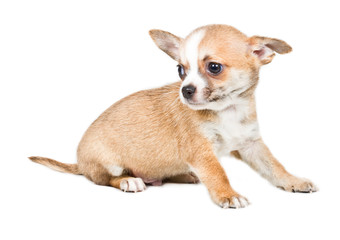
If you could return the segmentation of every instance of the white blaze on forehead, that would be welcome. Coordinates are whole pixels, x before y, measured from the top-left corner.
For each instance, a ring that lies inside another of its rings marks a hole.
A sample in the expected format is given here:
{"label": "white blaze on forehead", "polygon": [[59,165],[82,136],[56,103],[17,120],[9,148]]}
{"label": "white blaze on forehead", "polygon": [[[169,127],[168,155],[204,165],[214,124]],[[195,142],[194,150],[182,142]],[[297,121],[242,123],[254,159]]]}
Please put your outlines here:
{"label": "white blaze on forehead", "polygon": [[201,42],[205,34],[205,30],[202,29],[197,31],[190,35],[188,39],[186,40],[184,48],[184,51],[180,52],[182,53],[182,59],[186,60],[189,63],[190,67],[190,72],[198,72],[198,68],[199,50],[199,45]]}
{"label": "white blaze on forehead", "polygon": [[[205,35],[205,29],[201,29],[194,32],[186,39],[184,47],[181,51],[181,58],[183,62],[189,64],[189,68],[187,71],[187,75],[185,79],[182,83],[182,87],[185,86],[192,85],[196,87],[196,92],[192,100],[193,100],[197,103],[201,103],[205,102],[203,90],[207,85],[206,81],[200,76],[199,71],[199,67],[198,63],[201,59],[203,53],[200,51],[199,46],[201,42]],[[185,102],[184,97],[180,94],[182,101]]]}

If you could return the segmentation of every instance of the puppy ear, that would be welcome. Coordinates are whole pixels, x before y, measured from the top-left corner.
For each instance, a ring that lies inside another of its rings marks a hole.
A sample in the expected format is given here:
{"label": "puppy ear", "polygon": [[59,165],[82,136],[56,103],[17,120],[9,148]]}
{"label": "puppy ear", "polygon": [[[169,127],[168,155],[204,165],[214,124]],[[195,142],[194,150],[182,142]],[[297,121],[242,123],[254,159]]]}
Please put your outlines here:
{"label": "puppy ear", "polygon": [[254,54],[259,60],[262,65],[270,63],[275,55],[275,52],[282,54],[288,53],[292,51],[292,47],[285,42],[281,40],[273,38],[270,38],[258,36],[254,36],[250,38],[249,37],[248,41],[251,48],[252,54]]}
{"label": "puppy ear", "polygon": [[150,36],[159,48],[166,53],[172,58],[177,61],[179,61],[180,57],[179,50],[180,45],[183,40],[183,39],[165,31],[154,29],[149,31]]}

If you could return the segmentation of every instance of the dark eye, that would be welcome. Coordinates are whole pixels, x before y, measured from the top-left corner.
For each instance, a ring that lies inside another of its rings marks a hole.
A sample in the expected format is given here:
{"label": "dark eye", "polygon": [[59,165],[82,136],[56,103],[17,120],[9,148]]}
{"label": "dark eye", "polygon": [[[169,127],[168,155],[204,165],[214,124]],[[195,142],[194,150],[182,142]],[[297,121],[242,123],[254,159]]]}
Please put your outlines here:
{"label": "dark eye", "polygon": [[184,68],[181,64],[177,65],[178,69],[178,71],[179,75],[182,80],[185,78],[186,74]]}
{"label": "dark eye", "polygon": [[213,62],[210,62],[208,65],[208,69],[209,73],[211,73],[213,75],[217,75],[221,73],[223,69],[223,66],[221,64]]}

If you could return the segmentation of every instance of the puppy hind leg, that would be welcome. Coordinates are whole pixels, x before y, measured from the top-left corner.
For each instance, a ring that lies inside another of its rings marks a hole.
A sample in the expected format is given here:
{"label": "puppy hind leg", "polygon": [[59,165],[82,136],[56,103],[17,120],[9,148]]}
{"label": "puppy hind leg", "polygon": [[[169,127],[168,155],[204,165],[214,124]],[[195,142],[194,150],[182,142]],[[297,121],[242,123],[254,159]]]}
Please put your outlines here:
{"label": "puppy hind leg", "polygon": [[111,175],[109,182],[109,185],[113,187],[121,190],[125,192],[140,192],[145,190],[146,188],[144,181],[140,178],[133,176],[130,171],[127,170],[117,165],[110,165],[112,166],[107,166],[107,168]]}
{"label": "puppy hind leg", "polygon": [[117,165],[110,165],[112,166],[107,166],[107,170],[110,172],[111,176],[110,175],[109,185],[113,187],[121,190],[125,192],[140,192],[145,190],[146,188],[144,181],[140,178],[131,175],[131,173],[127,170]]}
{"label": "puppy hind leg", "polygon": [[146,188],[145,184],[141,178],[137,178],[126,175],[121,175],[123,176],[112,176],[109,182],[112,187],[119,189],[125,192],[141,192],[145,190]]}

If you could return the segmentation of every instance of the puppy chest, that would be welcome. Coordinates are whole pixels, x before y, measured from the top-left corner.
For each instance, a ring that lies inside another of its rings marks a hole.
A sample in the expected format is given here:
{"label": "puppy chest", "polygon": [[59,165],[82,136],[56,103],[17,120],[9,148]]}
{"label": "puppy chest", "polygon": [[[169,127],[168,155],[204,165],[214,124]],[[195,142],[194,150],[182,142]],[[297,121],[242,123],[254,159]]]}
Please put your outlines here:
{"label": "puppy chest", "polygon": [[231,151],[238,150],[246,141],[258,139],[260,137],[259,132],[258,125],[257,121],[245,122],[244,119],[245,115],[239,113],[234,111],[228,111],[220,114],[218,121],[214,122],[209,122],[202,124],[202,131],[206,138],[207,137],[212,144],[216,155],[221,156],[229,154]]}

